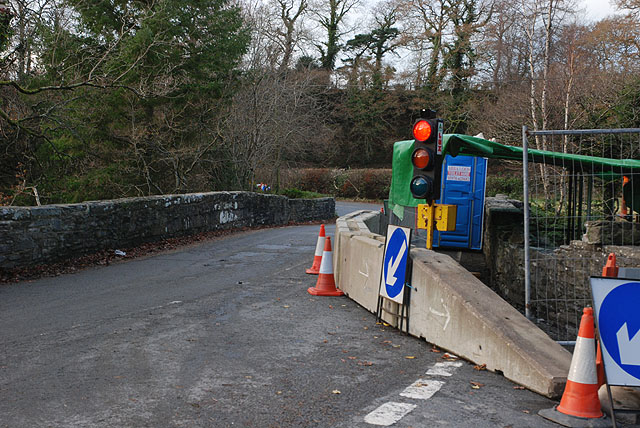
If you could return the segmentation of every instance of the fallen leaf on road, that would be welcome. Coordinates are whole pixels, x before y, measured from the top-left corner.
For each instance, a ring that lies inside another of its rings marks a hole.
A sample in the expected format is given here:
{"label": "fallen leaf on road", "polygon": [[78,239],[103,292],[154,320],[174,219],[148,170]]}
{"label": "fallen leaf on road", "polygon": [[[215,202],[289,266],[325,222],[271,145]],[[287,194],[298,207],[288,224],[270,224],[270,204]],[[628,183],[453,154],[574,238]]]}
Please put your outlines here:
{"label": "fallen leaf on road", "polygon": [[471,383],[473,389],[480,389],[483,385],[484,387],[484,384],[476,382],[471,381],[470,383]]}
{"label": "fallen leaf on road", "polygon": [[397,348],[401,347],[401,345],[392,345],[393,348]]}
{"label": "fallen leaf on road", "polygon": [[417,357],[413,356],[405,356],[405,359],[414,359]]}
{"label": "fallen leaf on road", "polygon": [[513,389],[519,390],[523,390],[526,388],[523,386],[514,386]]}
{"label": "fallen leaf on road", "polygon": [[341,359],[342,362],[345,363],[346,363],[346,360],[345,359]]}
{"label": "fallen leaf on road", "polygon": [[523,410],[523,413],[529,414],[531,412],[528,410]]}
{"label": "fallen leaf on road", "polygon": [[348,359],[353,360],[357,359],[357,357],[351,356],[349,356]]}
{"label": "fallen leaf on road", "polygon": [[435,346],[433,346],[430,351],[434,353],[441,353],[441,350],[439,349]]}
{"label": "fallen leaf on road", "polygon": [[486,370],[486,364],[481,364],[483,365],[475,365],[474,368],[475,370],[482,371]]}
{"label": "fallen leaf on road", "polygon": [[368,326],[367,328],[365,325],[364,330],[368,330]]}
{"label": "fallen leaf on road", "polygon": [[291,306],[287,305],[284,305],[283,308],[288,308]]}
{"label": "fallen leaf on road", "polygon": [[328,340],[325,339],[323,342],[326,343],[328,343]]}
{"label": "fallen leaf on road", "polygon": [[372,366],[373,364],[372,362],[366,361],[362,361],[358,362],[358,365],[365,366]]}
{"label": "fallen leaf on road", "polygon": [[381,343],[387,343],[391,344],[393,342],[390,340],[386,340]]}
{"label": "fallen leaf on road", "polygon": [[335,308],[331,305],[329,305],[329,308],[331,309]]}
{"label": "fallen leaf on road", "polygon": [[277,395],[281,395],[282,393],[282,391],[277,391],[276,393]]}
{"label": "fallen leaf on road", "polygon": [[341,394],[341,391],[337,390],[333,390],[332,393],[335,394]]}
{"label": "fallen leaf on road", "polygon": [[446,353],[445,352],[441,358],[451,361],[454,361],[459,359],[460,358],[452,354]]}

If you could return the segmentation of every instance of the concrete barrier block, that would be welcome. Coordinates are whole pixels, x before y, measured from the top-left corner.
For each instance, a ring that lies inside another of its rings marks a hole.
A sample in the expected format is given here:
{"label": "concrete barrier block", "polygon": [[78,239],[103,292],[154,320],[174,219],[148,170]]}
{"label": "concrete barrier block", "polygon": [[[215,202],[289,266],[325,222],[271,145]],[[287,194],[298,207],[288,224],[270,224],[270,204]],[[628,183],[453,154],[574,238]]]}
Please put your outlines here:
{"label": "concrete barrier block", "polygon": [[[409,333],[447,350],[479,365],[485,364],[488,370],[501,372],[509,379],[543,395],[554,398],[562,394],[570,364],[571,355],[519,312],[448,256],[424,249],[413,248],[410,252],[413,262]],[[340,271],[339,286],[348,296],[372,312],[376,310],[384,246],[384,237],[363,229],[355,217],[359,215],[376,215],[371,212],[360,212],[337,219],[336,240],[339,244],[339,256],[335,258],[334,266]],[[391,325],[396,325],[396,318],[386,315],[382,318]]]}
{"label": "concrete barrier block", "polygon": [[342,270],[339,279],[339,288],[352,299],[356,301],[361,305],[372,312],[376,310],[381,271],[383,250],[383,244],[376,240],[356,235],[351,235],[348,240],[340,241],[343,245],[341,249],[340,264],[342,264]]}
{"label": "concrete barrier block", "polygon": [[342,274],[345,270],[347,266],[343,261],[344,257],[343,255],[349,247],[349,241],[356,233],[350,231],[347,229],[340,232],[336,231],[332,244],[332,248],[334,272],[334,278],[337,287],[341,289],[342,279]]}
{"label": "concrete barrier block", "polygon": [[423,249],[412,249],[411,254],[413,263],[410,334],[420,337],[477,364],[485,364],[488,370],[501,372],[509,379],[545,396],[556,397],[562,394],[570,364],[571,355],[519,312],[448,256]]}

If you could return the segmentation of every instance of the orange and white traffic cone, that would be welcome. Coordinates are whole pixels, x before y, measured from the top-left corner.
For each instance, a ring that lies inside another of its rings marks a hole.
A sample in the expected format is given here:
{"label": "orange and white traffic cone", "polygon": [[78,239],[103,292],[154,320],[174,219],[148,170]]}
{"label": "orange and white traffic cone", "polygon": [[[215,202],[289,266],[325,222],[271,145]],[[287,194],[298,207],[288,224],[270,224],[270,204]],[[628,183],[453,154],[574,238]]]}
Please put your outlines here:
{"label": "orange and white traffic cone", "polygon": [[618,275],[618,267],[616,263],[616,258],[615,253],[610,253],[606,262],[605,266],[603,267],[602,274],[603,277],[617,277]]}
{"label": "orange and white traffic cone", "polygon": [[[616,262],[616,257],[615,253],[610,253],[607,259],[605,266],[603,267],[602,274],[603,277],[617,277],[619,268]],[[602,358],[602,353],[600,345],[600,342],[597,342],[596,363],[597,375],[598,381],[598,385],[601,386],[605,384],[605,380],[604,365]]]}
{"label": "orange and white traffic cone", "polygon": [[315,251],[313,263],[311,267],[306,270],[306,274],[319,274],[319,271],[323,254],[323,252],[325,245],[325,227],[323,223],[320,228],[319,234]]}
{"label": "orange and white traffic cone", "polygon": [[596,362],[595,333],[593,313],[593,308],[584,308],[577,339],[570,367],[566,385],[560,404],[552,409],[544,409],[539,411],[540,416],[567,427],[611,427],[610,421],[606,420],[601,410],[601,404],[597,394],[599,388],[596,370]]}
{"label": "orange and white traffic cone", "polygon": [[333,263],[331,243],[330,237],[326,237],[325,245],[322,257],[321,266],[320,266],[318,279],[315,287],[308,288],[308,293],[317,296],[341,296],[345,294],[336,288],[333,272]]}

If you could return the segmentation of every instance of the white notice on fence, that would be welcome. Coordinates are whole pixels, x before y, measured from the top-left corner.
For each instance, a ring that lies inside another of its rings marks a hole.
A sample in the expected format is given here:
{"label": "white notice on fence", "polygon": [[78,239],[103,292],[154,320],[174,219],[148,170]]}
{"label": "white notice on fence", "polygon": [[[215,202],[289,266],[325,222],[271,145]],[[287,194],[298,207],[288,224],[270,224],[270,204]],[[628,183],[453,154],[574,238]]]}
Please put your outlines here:
{"label": "white notice on fence", "polygon": [[467,166],[460,166],[449,165],[447,168],[447,181],[462,181],[471,182],[471,167]]}

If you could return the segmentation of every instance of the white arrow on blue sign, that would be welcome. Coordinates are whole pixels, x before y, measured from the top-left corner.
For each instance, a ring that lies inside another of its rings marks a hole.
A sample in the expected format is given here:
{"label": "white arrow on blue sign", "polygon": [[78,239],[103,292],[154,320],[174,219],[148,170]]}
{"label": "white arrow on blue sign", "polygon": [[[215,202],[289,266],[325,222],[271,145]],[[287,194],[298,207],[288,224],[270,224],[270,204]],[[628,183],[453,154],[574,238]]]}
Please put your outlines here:
{"label": "white arrow on blue sign", "polygon": [[410,239],[411,229],[397,226],[389,225],[387,232],[387,237],[384,254],[383,267],[380,290],[380,294],[385,297],[398,303],[403,303],[403,292],[406,279],[406,272],[408,255],[410,244]]}
{"label": "white arrow on blue sign", "polygon": [[591,282],[596,320],[602,346],[604,364],[607,377],[607,382],[611,385],[640,386],[640,311],[638,307],[640,303],[640,282],[633,280],[613,278],[600,278],[592,277]]}

